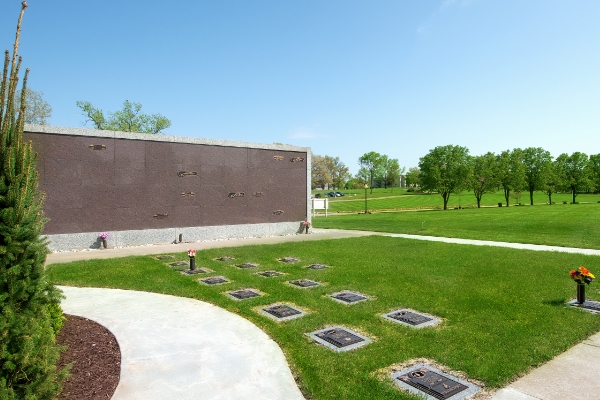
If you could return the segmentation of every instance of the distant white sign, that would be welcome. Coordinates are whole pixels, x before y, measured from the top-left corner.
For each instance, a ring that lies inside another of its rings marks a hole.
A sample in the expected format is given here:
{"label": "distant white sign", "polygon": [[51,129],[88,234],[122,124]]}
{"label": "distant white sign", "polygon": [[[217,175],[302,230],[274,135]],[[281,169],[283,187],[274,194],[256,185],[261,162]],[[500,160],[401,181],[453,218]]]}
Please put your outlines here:
{"label": "distant white sign", "polygon": [[327,218],[328,202],[328,198],[313,198],[312,201],[313,217],[315,214],[315,210],[319,210],[324,209],[325,211],[325,215]]}

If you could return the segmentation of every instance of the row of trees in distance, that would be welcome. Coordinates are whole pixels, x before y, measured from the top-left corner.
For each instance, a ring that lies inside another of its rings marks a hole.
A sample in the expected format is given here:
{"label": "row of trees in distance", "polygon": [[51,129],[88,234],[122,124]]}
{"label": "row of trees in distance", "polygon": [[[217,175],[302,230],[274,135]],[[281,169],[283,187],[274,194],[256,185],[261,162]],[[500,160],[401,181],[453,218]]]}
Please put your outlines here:
{"label": "row of trees in distance", "polygon": [[507,207],[512,193],[518,203],[521,192],[529,192],[530,204],[533,205],[533,195],[535,191],[543,191],[548,197],[548,202],[552,204],[552,194],[559,192],[572,192],[572,202],[575,203],[577,194],[583,191],[600,191],[600,154],[589,156],[583,152],[563,153],[554,159],[549,152],[539,147],[501,151],[500,155],[489,152],[479,156],[470,156],[467,147],[449,145],[436,147],[419,160],[419,168],[410,168],[406,176],[407,185],[420,186],[423,190],[436,191],[443,197],[445,210],[451,194],[466,190],[473,190],[479,208],[483,194],[503,190]]}
{"label": "row of trees in distance", "polygon": [[311,172],[313,188],[319,187],[323,188],[327,185],[331,185],[335,190],[343,187],[347,189],[362,187],[367,183],[371,189],[375,186],[384,187],[393,187],[405,170],[400,167],[398,160],[375,152],[369,152],[360,157],[358,161],[360,168],[357,174],[353,177],[349,172],[349,168],[341,161],[339,157],[313,155],[312,160],[312,168]]}

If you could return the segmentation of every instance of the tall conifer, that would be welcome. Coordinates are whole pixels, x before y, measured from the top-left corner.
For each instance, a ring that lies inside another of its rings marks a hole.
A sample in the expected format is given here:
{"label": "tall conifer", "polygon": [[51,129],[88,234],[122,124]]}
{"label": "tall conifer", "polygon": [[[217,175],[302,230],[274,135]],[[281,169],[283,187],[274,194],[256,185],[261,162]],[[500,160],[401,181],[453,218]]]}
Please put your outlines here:
{"label": "tall conifer", "polygon": [[[45,279],[44,264],[48,252],[47,243],[41,234],[45,221],[42,211],[43,197],[37,190],[36,154],[33,150],[31,142],[23,142],[23,133],[25,102],[21,99],[21,109],[15,109],[18,78],[21,61],[18,52],[21,23],[27,3],[23,2],[18,22],[12,60],[6,50],[0,93],[0,399],[53,399],[60,390],[61,382],[66,372],[56,370],[55,364],[59,356],[59,349],[55,344],[55,335],[49,310],[59,304],[60,292]],[[28,69],[24,75],[21,93],[26,93]]]}

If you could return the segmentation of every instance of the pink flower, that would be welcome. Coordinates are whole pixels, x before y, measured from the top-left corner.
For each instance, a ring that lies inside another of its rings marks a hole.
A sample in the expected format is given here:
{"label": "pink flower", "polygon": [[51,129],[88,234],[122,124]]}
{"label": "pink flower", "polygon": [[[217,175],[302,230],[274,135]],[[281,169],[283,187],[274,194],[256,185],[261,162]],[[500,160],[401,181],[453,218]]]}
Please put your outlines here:
{"label": "pink flower", "polygon": [[187,255],[190,257],[195,257],[196,255],[196,250],[194,249],[190,249],[187,251]]}

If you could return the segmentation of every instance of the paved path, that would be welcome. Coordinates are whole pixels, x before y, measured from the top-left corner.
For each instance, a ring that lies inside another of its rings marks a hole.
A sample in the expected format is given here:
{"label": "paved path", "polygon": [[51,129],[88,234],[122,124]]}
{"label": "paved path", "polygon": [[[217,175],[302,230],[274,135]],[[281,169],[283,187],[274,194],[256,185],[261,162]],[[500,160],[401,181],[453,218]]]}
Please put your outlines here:
{"label": "paved path", "polygon": [[67,298],[61,304],[66,313],[85,317],[99,323],[107,328],[115,335],[121,350],[121,378],[112,400],[206,399],[217,400],[253,399],[270,400],[302,400],[303,396],[296,385],[280,347],[257,327],[242,317],[207,303],[191,299],[151,293],[112,289],[61,287]]}
{"label": "paved path", "polygon": [[[195,300],[155,294],[111,289],[94,289],[62,288],[68,297],[63,303],[65,312],[86,317],[101,323],[114,333],[121,347],[122,357],[121,381],[112,399],[249,399],[303,399],[295,384],[281,350],[268,336],[247,320],[214,306]],[[600,332],[494,394],[493,400],[600,400]],[[312,234],[192,243],[171,244],[88,251],[56,253],[49,255],[47,264],[80,260],[178,252],[184,252],[189,248],[202,249],[316,240],[336,239],[375,235],[461,244],[492,246],[539,251],[555,251],[600,256],[600,250],[439,237],[328,229],[315,229]]]}

